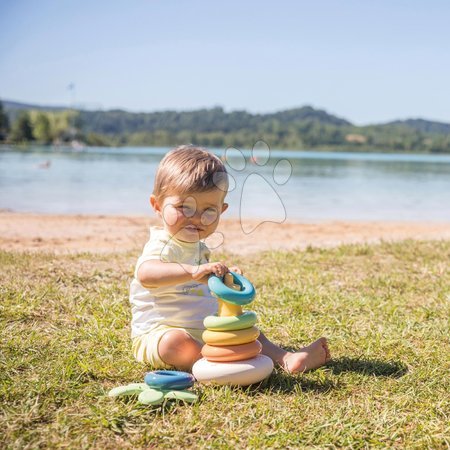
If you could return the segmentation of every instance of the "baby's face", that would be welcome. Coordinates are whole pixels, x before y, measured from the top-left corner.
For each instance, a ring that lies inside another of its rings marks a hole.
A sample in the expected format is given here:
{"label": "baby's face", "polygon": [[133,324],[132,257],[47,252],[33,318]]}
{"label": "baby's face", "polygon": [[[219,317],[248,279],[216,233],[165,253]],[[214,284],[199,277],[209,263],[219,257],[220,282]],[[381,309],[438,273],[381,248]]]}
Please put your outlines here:
{"label": "baby's face", "polygon": [[164,223],[164,227],[170,234],[180,240],[187,242],[194,242],[207,237],[215,231],[218,225],[220,216],[229,206],[224,202],[224,192],[219,189],[214,189],[209,191],[178,195],[174,194],[166,197],[159,203],[153,195],[151,198],[151,203],[154,209],[162,218]]}

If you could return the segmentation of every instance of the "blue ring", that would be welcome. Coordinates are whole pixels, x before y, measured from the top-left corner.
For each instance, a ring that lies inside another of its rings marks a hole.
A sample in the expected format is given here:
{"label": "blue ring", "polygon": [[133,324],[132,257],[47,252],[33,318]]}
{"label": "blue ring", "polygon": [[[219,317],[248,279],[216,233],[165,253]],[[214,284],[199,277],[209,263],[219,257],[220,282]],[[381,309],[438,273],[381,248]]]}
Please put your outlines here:
{"label": "blue ring", "polygon": [[186,389],[193,386],[195,379],[191,374],[185,372],[168,370],[158,370],[156,371],[152,371],[147,373],[144,378],[145,383],[150,387],[162,390],[168,390],[172,389],[177,390],[181,390]]}
{"label": "blue ring", "polygon": [[218,277],[215,275],[210,276],[208,280],[208,287],[216,296],[232,304],[239,305],[246,305],[251,303],[256,293],[253,285],[248,279],[234,272],[229,271],[233,275],[234,283],[240,285],[241,289],[239,292],[229,287],[224,284],[222,278]]}

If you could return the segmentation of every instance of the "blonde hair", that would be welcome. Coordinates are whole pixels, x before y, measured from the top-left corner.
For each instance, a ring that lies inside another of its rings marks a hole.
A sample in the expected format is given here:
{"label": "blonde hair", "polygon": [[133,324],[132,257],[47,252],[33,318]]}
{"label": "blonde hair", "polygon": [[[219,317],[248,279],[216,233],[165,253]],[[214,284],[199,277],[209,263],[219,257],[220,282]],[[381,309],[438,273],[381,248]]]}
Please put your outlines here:
{"label": "blonde hair", "polygon": [[209,152],[204,148],[191,145],[182,145],[172,150],[166,154],[159,164],[155,178],[153,194],[157,199],[161,200],[165,197],[174,193],[184,194],[196,192],[204,192],[217,188],[223,191],[225,196],[228,189],[228,175],[224,164],[218,157]]}

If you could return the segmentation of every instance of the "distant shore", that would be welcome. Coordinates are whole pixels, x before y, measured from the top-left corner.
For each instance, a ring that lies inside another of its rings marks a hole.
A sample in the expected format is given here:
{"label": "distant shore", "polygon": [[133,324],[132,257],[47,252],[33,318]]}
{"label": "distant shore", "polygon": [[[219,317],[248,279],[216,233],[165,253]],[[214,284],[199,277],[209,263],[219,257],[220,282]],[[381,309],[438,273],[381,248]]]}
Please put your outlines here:
{"label": "distant shore", "polygon": [[[0,248],[4,250],[31,251],[47,251],[60,253],[139,251],[148,239],[150,225],[158,225],[157,218],[138,216],[76,215],[53,215],[0,211]],[[450,223],[435,222],[341,221],[322,221],[313,223],[287,222],[280,224],[266,222],[261,224],[257,222],[246,223],[246,227],[257,228],[249,234],[243,233],[239,219],[223,219],[218,229],[219,233],[213,243],[220,250],[237,254],[249,254],[264,250],[284,250],[303,249],[309,246],[318,247],[333,247],[341,244],[360,243],[374,243],[382,241],[396,241],[406,239],[433,240],[450,239]]]}
{"label": "distant shore", "polygon": [[[419,149],[406,151],[400,148],[382,148],[374,146],[364,145],[357,146],[335,145],[320,145],[307,147],[289,146],[279,146],[273,145],[270,150],[279,151],[284,151],[302,153],[331,153],[354,154],[380,154],[405,156],[410,155],[441,156],[446,157],[450,156],[450,150],[446,151],[433,151],[429,149]],[[25,151],[34,146],[51,149],[57,151],[63,150],[80,152],[95,148],[109,149],[132,148],[140,149],[151,148],[163,148],[169,151],[177,145],[166,144],[161,146],[156,146],[141,144],[136,145],[124,144],[98,144],[96,145],[78,141],[49,143],[42,143],[34,141],[30,142],[15,143],[13,142],[0,142],[0,150],[11,149],[18,151]],[[213,151],[218,151],[225,152],[226,148],[219,148],[212,146],[207,146]],[[251,151],[251,147],[244,146],[241,150],[246,151]]]}
{"label": "distant shore", "polygon": [[308,148],[321,149],[329,147],[334,150],[379,151],[450,153],[450,144],[447,138],[450,131],[450,123],[418,119],[397,120],[380,124],[356,125],[345,119],[308,105],[266,113],[252,113],[244,110],[226,111],[220,106],[187,111],[171,111],[135,112],[119,110],[87,110],[72,108],[57,108],[41,105],[22,104],[4,100],[4,109],[0,101],[0,112],[11,125],[10,130],[2,138],[9,142],[37,142],[46,143],[62,141],[73,142],[77,148],[85,145],[98,146],[172,146],[190,142],[210,148],[251,148],[260,140],[267,142],[272,148],[285,149]]}

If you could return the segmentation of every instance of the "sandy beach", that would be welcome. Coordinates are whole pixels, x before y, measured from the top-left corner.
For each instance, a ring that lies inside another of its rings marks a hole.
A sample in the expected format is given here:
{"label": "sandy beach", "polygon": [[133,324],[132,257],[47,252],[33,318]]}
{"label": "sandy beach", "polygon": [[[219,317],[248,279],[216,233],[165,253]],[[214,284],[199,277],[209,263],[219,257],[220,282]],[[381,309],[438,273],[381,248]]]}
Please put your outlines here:
{"label": "sandy beach", "polygon": [[[1,211],[0,216],[0,248],[7,250],[32,251],[40,250],[58,253],[99,252],[109,252],[139,250],[148,239],[150,225],[158,225],[156,217],[88,215],[50,215]],[[263,223],[255,222],[251,224],[255,230],[248,234],[244,233],[239,220],[223,219],[218,229],[218,234],[208,243],[213,247],[237,254],[247,254],[270,249],[302,249],[308,246],[327,247],[350,243],[371,243],[409,239],[433,240],[442,239],[450,239],[450,223],[418,222],[360,222],[328,221],[313,223],[286,222],[281,224],[267,222]],[[246,231],[250,224],[246,223]]]}

